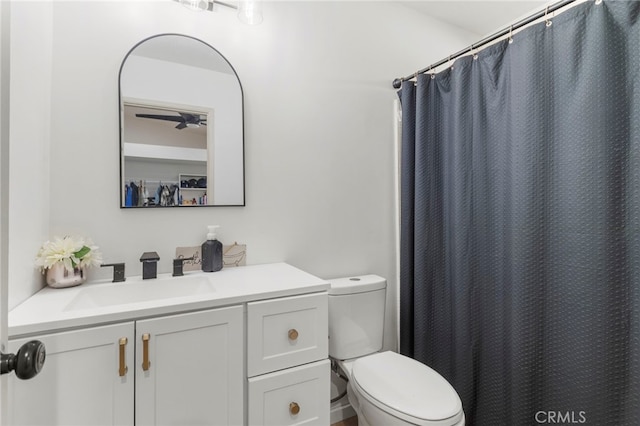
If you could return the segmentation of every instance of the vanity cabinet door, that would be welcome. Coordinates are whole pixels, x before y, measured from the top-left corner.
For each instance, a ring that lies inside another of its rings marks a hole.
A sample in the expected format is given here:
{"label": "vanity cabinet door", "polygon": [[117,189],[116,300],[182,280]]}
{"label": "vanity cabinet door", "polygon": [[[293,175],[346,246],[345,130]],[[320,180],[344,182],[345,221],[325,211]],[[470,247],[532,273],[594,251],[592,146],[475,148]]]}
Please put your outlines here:
{"label": "vanity cabinet door", "polygon": [[8,352],[15,353],[22,344],[34,339],[43,341],[46,351],[46,361],[40,373],[32,379],[21,381],[13,375],[9,375],[8,410],[8,425],[134,425],[134,322],[120,324],[37,336],[31,338],[10,340]]}
{"label": "vanity cabinet door", "polygon": [[136,426],[151,425],[240,425],[244,423],[243,402],[244,397],[243,380],[243,306],[225,308],[170,316],[136,322]]}

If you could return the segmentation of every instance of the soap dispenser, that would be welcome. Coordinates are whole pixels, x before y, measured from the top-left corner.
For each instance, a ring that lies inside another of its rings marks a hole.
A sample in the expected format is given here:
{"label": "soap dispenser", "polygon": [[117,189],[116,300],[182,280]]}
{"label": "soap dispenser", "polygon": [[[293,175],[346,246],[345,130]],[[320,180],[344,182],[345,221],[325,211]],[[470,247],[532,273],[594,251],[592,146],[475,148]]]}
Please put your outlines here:
{"label": "soap dispenser", "polygon": [[217,225],[209,225],[208,228],[207,240],[201,245],[202,266],[202,270],[206,272],[215,272],[221,270],[223,266],[223,246],[221,242],[217,240],[216,233],[216,229],[220,227]]}

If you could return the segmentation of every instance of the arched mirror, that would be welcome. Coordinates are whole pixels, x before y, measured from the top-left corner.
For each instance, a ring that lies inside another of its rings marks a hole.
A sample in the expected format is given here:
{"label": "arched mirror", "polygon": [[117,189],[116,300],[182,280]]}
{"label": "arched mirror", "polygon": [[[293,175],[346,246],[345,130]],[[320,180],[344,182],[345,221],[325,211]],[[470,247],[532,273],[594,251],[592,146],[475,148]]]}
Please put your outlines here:
{"label": "arched mirror", "polygon": [[238,76],[228,61],[214,48],[200,40],[187,36],[175,34],[162,34],[145,39],[132,48],[123,60],[119,78],[120,124],[120,207],[125,208],[186,207],[205,206],[244,206],[244,169],[243,92]]}

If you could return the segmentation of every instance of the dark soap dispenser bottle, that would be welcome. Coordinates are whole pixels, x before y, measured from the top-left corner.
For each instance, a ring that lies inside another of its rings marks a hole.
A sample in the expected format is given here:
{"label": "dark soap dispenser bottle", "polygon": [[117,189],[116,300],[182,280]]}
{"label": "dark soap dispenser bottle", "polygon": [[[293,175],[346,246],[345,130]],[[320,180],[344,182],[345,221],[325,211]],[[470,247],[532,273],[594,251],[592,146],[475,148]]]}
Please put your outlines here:
{"label": "dark soap dispenser bottle", "polygon": [[215,272],[221,270],[223,266],[223,246],[221,242],[217,240],[216,229],[220,227],[217,225],[209,225],[208,227],[209,231],[207,235],[207,240],[201,245],[202,266],[202,270],[206,272]]}

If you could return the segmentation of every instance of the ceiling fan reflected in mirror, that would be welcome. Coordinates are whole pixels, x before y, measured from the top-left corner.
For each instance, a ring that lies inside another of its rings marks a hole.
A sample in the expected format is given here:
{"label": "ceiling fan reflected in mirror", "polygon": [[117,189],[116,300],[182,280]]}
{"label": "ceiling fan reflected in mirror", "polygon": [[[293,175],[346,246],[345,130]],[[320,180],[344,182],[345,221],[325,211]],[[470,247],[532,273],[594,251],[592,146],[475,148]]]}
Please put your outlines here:
{"label": "ceiling fan reflected in mirror", "polygon": [[145,114],[136,114],[135,113],[136,117],[143,118],[153,119],[176,122],[178,123],[174,128],[181,130],[185,128],[198,128],[201,126],[207,126],[206,117],[204,118],[199,114],[195,114],[180,112],[178,112],[179,116],[171,115]]}

